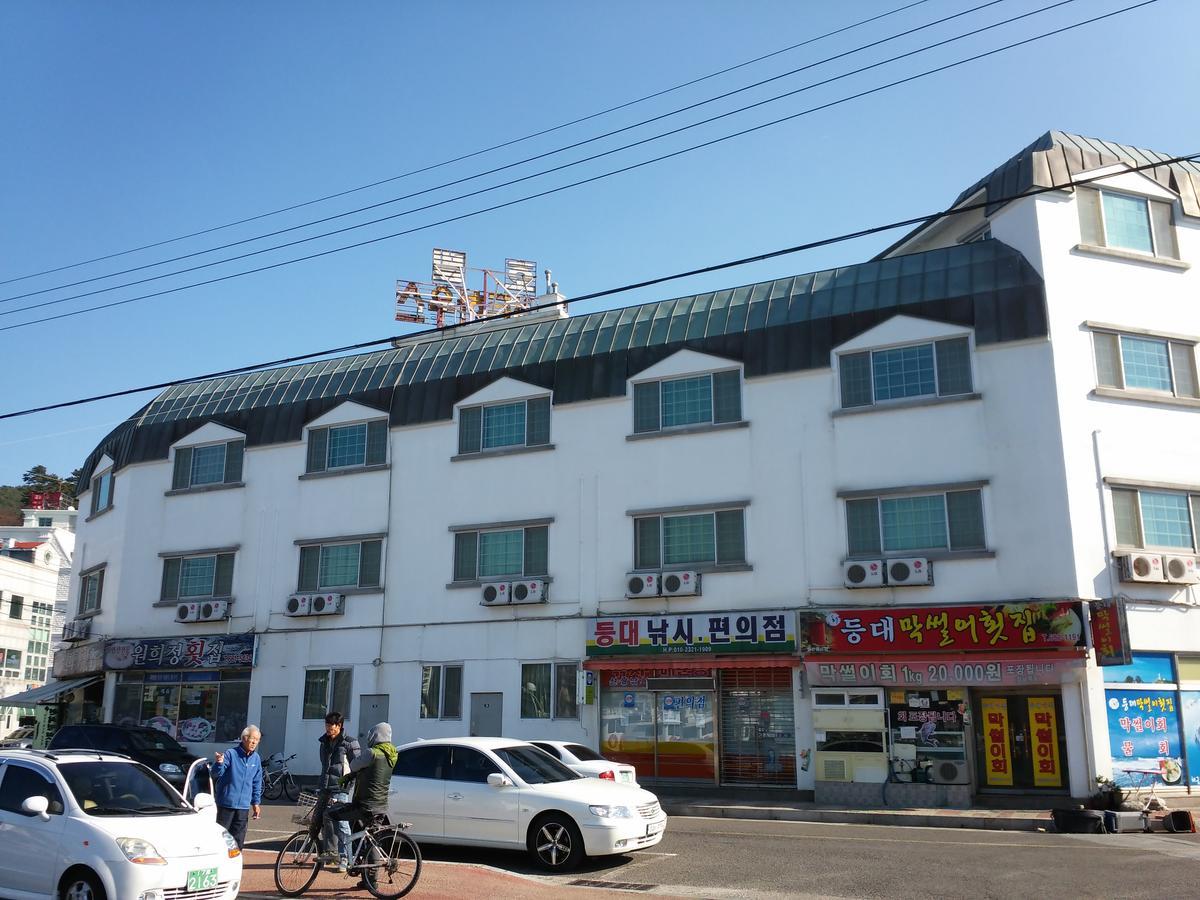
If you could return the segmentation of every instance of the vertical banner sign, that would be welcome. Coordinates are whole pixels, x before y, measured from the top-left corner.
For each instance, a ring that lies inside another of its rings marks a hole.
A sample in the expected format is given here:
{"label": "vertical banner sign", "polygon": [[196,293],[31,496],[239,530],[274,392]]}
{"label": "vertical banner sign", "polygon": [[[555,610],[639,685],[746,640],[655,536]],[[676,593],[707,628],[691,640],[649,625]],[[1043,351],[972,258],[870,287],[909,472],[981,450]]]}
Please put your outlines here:
{"label": "vertical banner sign", "polygon": [[1062,787],[1062,779],[1058,747],[1058,733],[1057,716],[1053,697],[1029,697],[1028,702],[1028,713],[1031,729],[1031,748],[1033,755],[1033,778],[1035,787]]}
{"label": "vertical banner sign", "polygon": [[1129,665],[1132,661],[1126,611],[1121,599],[1112,599],[1093,601],[1090,605],[1090,628],[1093,648],[1098,666]]}
{"label": "vertical banner sign", "polygon": [[1002,697],[986,697],[981,699],[981,713],[986,752],[986,783],[990,786],[1013,786],[1011,743],[1007,699]]}

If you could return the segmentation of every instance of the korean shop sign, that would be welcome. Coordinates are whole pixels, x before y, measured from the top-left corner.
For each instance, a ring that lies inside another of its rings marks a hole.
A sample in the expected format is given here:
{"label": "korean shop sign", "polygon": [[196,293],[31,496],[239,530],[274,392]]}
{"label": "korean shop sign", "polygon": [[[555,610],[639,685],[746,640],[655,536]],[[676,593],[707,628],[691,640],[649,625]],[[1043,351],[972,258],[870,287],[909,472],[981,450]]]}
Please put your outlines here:
{"label": "korean shop sign", "polygon": [[1011,787],[1013,783],[1011,741],[1007,699],[1002,697],[983,697],[980,702],[986,762],[985,767],[986,785]]}
{"label": "korean shop sign", "polygon": [[175,669],[204,668],[216,669],[249,667],[253,665],[255,635],[248,634],[199,636],[171,638],[112,640],[105,643],[104,667],[111,670],[171,668]]}
{"label": "korean shop sign", "polygon": [[939,607],[834,610],[809,621],[807,652],[941,652],[1070,649],[1082,645],[1083,635],[1081,608],[1078,602],[1058,601]]}
{"label": "korean shop sign", "polygon": [[683,655],[721,653],[787,653],[796,650],[794,619],[790,610],[763,611],[654,616],[618,616],[593,619],[588,622],[586,653],[588,657],[631,655]]}
{"label": "korean shop sign", "polygon": [[1062,775],[1058,747],[1058,725],[1054,697],[1029,697],[1027,701],[1030,730],[1030,748],[1033,758],[1033,779],[1035,787],[1062,787]]}
{"label": "korean shop sign", "polygon": [[945,655],[933,654],[901,658],[889,657],[870,658],[861,656],[810,656],[804,661],[809,684],[823,686],[877,686],[910,688],[987,687],[1056,684],[1076,678],[1083,664],[1083,657],[1076,654],[1036,654],[989,657],[978,654]]}
{"label": "korean shop sign", "polygon": [[1101,666],[1120,665],[1128,665],[1133,661],[1129,638],[1126,610],[1121,600],[1113,598],[1104,600],[1093,601],[1090,605],[1090,628],[1097,665]]}

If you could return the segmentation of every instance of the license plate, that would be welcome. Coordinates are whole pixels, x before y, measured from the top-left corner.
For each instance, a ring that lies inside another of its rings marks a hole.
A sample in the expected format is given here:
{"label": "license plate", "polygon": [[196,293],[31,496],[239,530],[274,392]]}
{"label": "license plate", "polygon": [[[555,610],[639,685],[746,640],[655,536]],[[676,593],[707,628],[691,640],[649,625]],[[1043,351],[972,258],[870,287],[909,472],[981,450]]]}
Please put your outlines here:
{"label": "license plate", "polygon": [[629,783],[633,781],[632,773],[628,772],[621,772],[621,781],[624,782]]}
{"label": "license plate", "polygon": [[646,830],[646,836],[649,837],[661,833],[665,827],[665,822],[660,822],[658,823],[652,823],[647,825]]}
{"label": "license plate", "polygon": [[215,888],[218,884],[218,869],[215,867],[209,869],[193,870],[189,871],[187,876],[186,891],[190,892],[194,891]]}

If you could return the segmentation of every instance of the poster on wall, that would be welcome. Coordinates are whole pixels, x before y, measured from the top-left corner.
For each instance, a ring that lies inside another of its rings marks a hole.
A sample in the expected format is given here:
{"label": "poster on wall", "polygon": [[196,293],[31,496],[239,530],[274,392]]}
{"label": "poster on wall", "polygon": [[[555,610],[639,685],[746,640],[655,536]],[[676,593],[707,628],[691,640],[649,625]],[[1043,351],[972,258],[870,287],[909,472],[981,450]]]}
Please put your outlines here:
{"label": "poster on wall", "polygon": [[1062,774],[1059,756],[1057,714],[1053,697],[1029,697],[1027,701],[1028,705],[1028,718],[1030,725],[1030,747],[1033,757],[1033,779],[1035,787],[1062,787]]}
{"label": "poster on wall", "polygon": [[1181,719],[1183,731],[1188,780],[1192,786],[1200,786],[1200,691],[1192,690],[1180,692],[1181,712]]}
{"label": "poster on wall", "polygon": [[1105,691],[1114,782],[1119,786],[1136,788],[1153,784],[1175,786],[1183,784],[1183,760],[1180,739],[1179,694],[1171,690],[1144,688],[1140,689],[1109,689]]}
{"label": "poster on wall", "polygon": [[1007,699],[1002,697],[983,697],[980,702],[986,760],[985,769],[987,786],[1011,787],[1013,783],[1011,740]]}

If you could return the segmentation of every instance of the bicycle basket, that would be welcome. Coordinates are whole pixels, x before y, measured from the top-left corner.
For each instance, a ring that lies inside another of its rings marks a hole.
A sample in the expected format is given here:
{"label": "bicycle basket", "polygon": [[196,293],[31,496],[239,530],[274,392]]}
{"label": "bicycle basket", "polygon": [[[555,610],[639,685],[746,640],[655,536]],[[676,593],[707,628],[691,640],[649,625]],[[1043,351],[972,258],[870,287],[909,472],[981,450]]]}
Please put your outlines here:
{"label": "bicycle basket", "polygon": [[302,825],[310,825],[318,800],[318,793],[310,791],[302,791],[299,796],[296,809],[291,818],[294,823]]}

